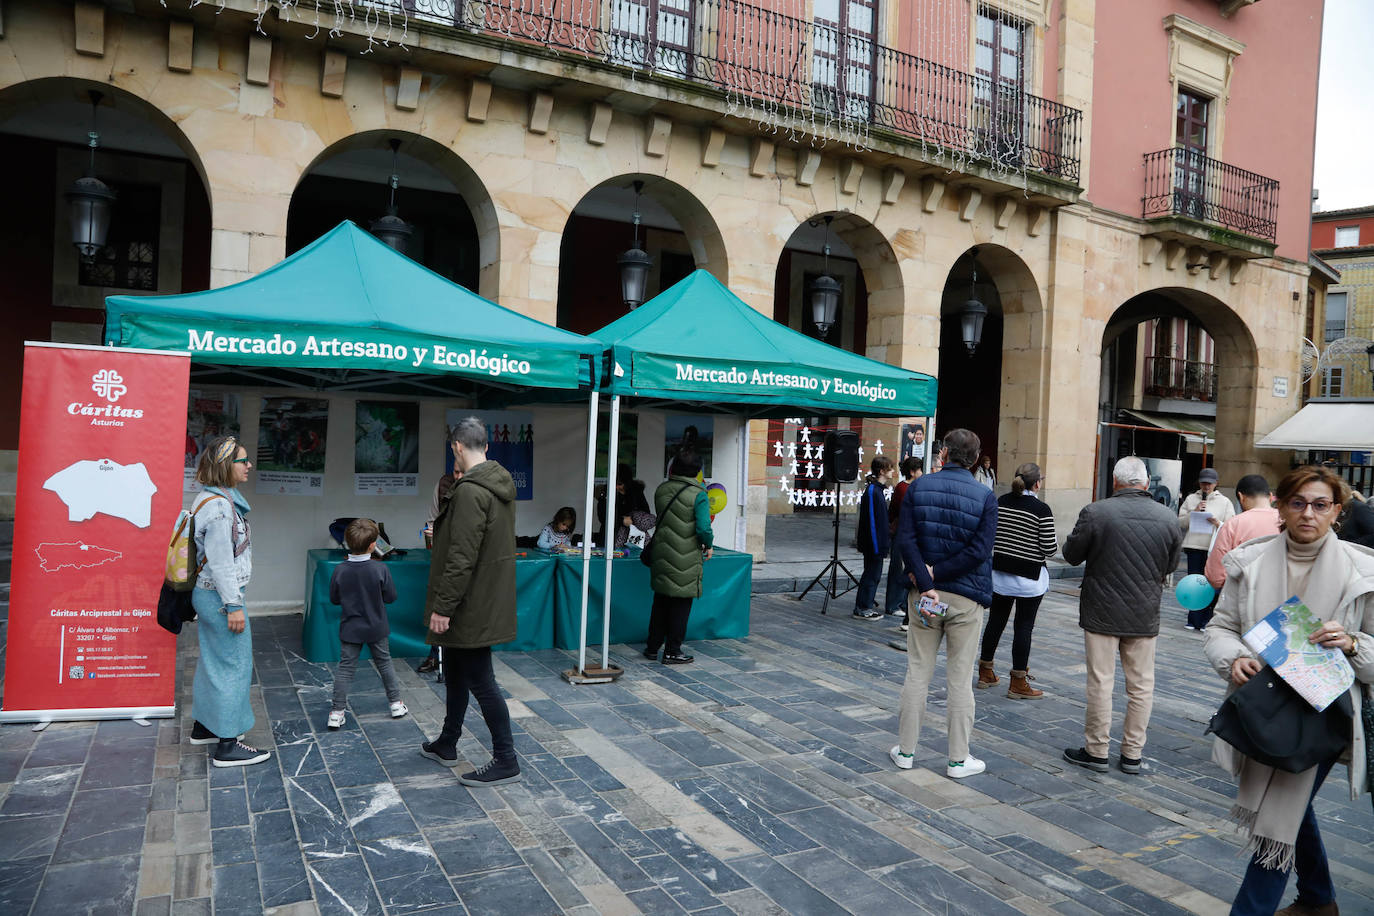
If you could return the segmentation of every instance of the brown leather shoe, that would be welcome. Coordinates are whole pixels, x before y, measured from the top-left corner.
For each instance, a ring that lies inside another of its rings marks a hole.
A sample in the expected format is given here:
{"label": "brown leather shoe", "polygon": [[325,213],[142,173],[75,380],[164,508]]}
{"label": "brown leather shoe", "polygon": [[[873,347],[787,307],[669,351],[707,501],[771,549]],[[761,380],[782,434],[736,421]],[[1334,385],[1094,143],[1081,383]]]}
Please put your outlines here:
{"label": "brown leather shoe", "polygon": [[1339,916],[1339,910],[1337,905],[1334,901],[1323,904],[1307,904],[1296,900],[1287,907],[1276,911],[1275,916]]}
{"label": "brown leather shoe", "polygon": [[1010,675],[1010,683],[1007,694],[1010,699],[1034,699],[1043,697],[1044,692],[1030,686],[1027,671],[1011,670]]}
{"label": "brown leather shoe", "polygon": [[993,662],[979,660],[978,667],[978,679],[975,686],[980,689],[985,689],[997,684],[1000,680],[995,671]]}

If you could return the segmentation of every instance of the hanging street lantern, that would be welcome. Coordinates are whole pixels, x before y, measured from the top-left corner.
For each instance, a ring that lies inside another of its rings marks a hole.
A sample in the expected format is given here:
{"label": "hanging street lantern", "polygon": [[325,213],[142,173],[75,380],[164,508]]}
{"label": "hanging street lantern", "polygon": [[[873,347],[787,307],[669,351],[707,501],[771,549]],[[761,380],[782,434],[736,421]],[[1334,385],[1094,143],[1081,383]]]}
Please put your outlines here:
{"label": "hanging street lantern", "polygon": [[1369,371],[1374,375],[1374,343],[1370,343],[1372,344],[1366,349],[1366,353],[1368,360]]}
{"label": "hanging street lantern", "polygon": [[400,139],[392,138],[389,142],[392,152],[392,170],[389,178],[390,198],[385,215],[371,222],[369,229],[378,239],[402,254],[406,254],[409,242],[414,232],[414,227],[399,217],[395,197],[399,182],[397,159],[400,143]]}
{"label": "hanging street lantern", "polygon": [[829,227],[833,217],[829,215],[824,217],[825,233],[823,248],[824,261],[822,274],[813,280],[808,291],[811,303],[812,319],[819,336],[823,340],[827,338],[829,331],[835,322],[842,288],[836,280],[829,275],[828,258],[830,253],[829,236]]}
{"label": "hanging street lantern", "polygon": [[617,260],[620,276],[622,299],[629,310],[634,310],[645,301],[649,272],[653,265],[653,259],[640,247],[639,232],[641,217],[639,201],[644,183],[637,179],[633,184],[635,192],[635,203],[632,217],[634,234],[632,248],[621,254]]}
{"label": "hanging street lantern", "polygon": [[988,308],[977,298],[976,291],[977,276],[976,271],[976,258],[977,248],[970,250],[972,270],[970,297],[959,310],[959,315],[962,340],[971,358],[974,354],[982,336],[984,321],[988,313]]}
{"label": "hanging street lantern", "polygon": [[83,262],[90,264],[107,243],[112,207],[117,195],[111,188],[95,176],[95,153],[99,146],[99,135],[96,124],[96,112],[103,93],[92,89],[89,93],[92,106],[91,130],[87,133],[90,157],[86,174],[74,182],[64,194],[68,204],[73,243]]}

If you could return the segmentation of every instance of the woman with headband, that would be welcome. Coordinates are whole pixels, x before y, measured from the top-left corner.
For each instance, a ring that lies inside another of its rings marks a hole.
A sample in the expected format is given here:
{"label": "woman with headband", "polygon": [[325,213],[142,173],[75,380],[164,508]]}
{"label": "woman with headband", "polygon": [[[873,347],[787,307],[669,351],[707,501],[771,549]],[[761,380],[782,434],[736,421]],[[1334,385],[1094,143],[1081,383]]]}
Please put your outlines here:
{"label": "woman with headband", "polygon": [[252,465],[245,448],[232,436],[212,440],[201,454],[196,476],[205,492],[196,505],[194,535],[197,554],[204,561],[191,596],[198,622],[199,658],[193,685],[193,726],[190,742],[197,745],[216,745],[210,762],[217,767],[234,767],[261,763],[271,755],[245,744],[240,740],[255,722],[249,699],[253,664],[251,633],[244,607],[244,595],[252,570],[249,527],[244,517],[250,509],[238,486],[246,481]]}

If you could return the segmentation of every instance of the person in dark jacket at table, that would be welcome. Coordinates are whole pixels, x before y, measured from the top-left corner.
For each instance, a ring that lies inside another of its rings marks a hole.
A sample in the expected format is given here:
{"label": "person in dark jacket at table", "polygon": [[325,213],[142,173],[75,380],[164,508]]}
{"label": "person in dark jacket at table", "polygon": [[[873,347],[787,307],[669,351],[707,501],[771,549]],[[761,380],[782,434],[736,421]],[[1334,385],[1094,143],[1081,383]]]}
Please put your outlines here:
{"label": "person in dark jacket at table", "polygon": [[701,460],[695,448],[683,447],[676,455],[671,466],[671,476],[657,487],[654,496],[654,505],[658,523],[654,533],[650,579],[653,601],[644,657],[656,661],[661,646],[663,664],[690,664],[695,657],[684,653],[682,646],[693,599],[701,596],[704,561],[712,557],[713,543],[709,502],[704,485],[696,479],[701,469]]}
{"label": "person in dark jacket at table", "polygon": [[[908,667],[902,691],[899,724],[899,743],[890,750],[890,757],[899,768],[912,769],[929,687],[941,641],[946,641],[948,755],[945,775],[956,779],[983,773],[986,764],[969,753],[969,740],[974,718],[973,667],[986,610],[992,599],[992,556],[997,524],[997,497],[969,473],[982,448],[978,435],[966,429],[954,429],[943,438],[940,471],[920,477],[908,486],[899,517],[897,544],[914,587],[908,596]],[[944,616],[929,614],[918,607],[922,596],[947,605]]]}
{"label": "person in dark jacket at table", "polygon": [[888,504],[886,492],[893,469],[893,463],[888,457],[879,455],[873,458],[865,489],[861,495],[859,506],[857,534],[858,549],[863,557],[863,571],[856,592],[856,602],[853,617],[864,620],[874,620],[883,616],[876,608],[877,589],[881,580],[884,562],[890,548],[890,535],[888,523]]}
{"label": "person in dark jacket at table", "polygon": [[488,440],[485,423],[474,416],[458,422],[450,437],[456,468],[463,470],[434,522],[434,544],[425,611],[428,643],[442,647],[446,686],[446,713],[441,732],[434,741],[422,743],[421,754],[451,768],[461,762],[456,750],[470,696],[476,697],[493,743],[493,757],[487,764],[458,778],[466,786],[493,786],[517,781],[520,773],[506,704],[494,677],[491,646],[516,639],[515,484],[509,472],[495,461],[486,460]]}
{"label": "person in dark jacket at table", "polygon": [[[889,615],[901,615],[905,619],[907,593],[911,585],[901,558],[901,550],[891,549],[884,611]],[[888,520],[890,537],[895,541],[900,514],[901,505],[909,485],[922,475],[922,458],[906,457],[901,460],[899,467],[901,478],[895,485],[889,504]]]}
{"label": "person in dark jacket at table", "polygon": [[1340,518],[1338,526],[1334,526],[1339,539],[1374,549],[1374,507],[1357,491],[1352,490],[1351,497]]}
{"label": "person in dark jacket at table", "polygon": [[1065,749],[1064,760],[1101,773],[1108,771],[1115,658],[1120,655],[1128,700],[1121,739],[1119,769],[1127,774],[1139,774],[1153,700],[1156,643],[1160,619],[1160,602],[1165,581],[1178,565],[1183,539],[1175,514],[1152,499],[1148,491],[1149,474],[1142,459],[1132,456],[1119,459],[1114,468],[1114,494],[1084,507],[1063,547],[1063,557],[1071,566],[1086,562],[1080,604],[1080,626],[1084,631],[1086,671],[1086,705],[1083,747]]}

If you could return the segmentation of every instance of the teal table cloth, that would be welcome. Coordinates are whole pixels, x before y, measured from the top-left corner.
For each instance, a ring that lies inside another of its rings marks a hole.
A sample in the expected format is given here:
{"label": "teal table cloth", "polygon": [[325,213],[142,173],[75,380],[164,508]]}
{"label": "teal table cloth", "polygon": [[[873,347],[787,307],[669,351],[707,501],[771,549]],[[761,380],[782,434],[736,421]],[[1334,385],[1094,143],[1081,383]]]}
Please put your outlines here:
{"label": "teal table cloth", "polygon": [[[711,559],[704,564],[703,595],[693,601],[686,634],[688,640],[742,638],[748,636],[753,557],[749,554],[716,548]],[[645,642],[653,597],[649,583],[649,569],[641,562],[637,555],[611,560],[613,567],[610,640],[614,644]],[[577,650],[580,634],[582,558],[578,555],[559,555],[555,574],[555,646],[560,649]],[[592,558],[590,566],[590,586],[587,634],[588,645],[598,646],[602,642],[605,558]]]}
{"label": "teal table cloth", "polygon": [[[552,648],[554,644],[554,577],[557,558],[535,551],[529,551],[517,558],[517,639],[493,649],[521,651]],[[390,626],[390,650],[393,657],[416,657],[426,655],[429,650],[425,641],[424,606],[430,567],[430,550],[407,549],[406,555],[386,563],[398,591],[398,600],[387,607]],[[302,641],[305,658],[312,662],[337,662],[340,655],[339,631],[340,607],[329,602],[329,583],[335,567],[346,560],[346,552],[340,549],[317,549],[308,551]],[[363,657],[371,655],[365,647]]]}

